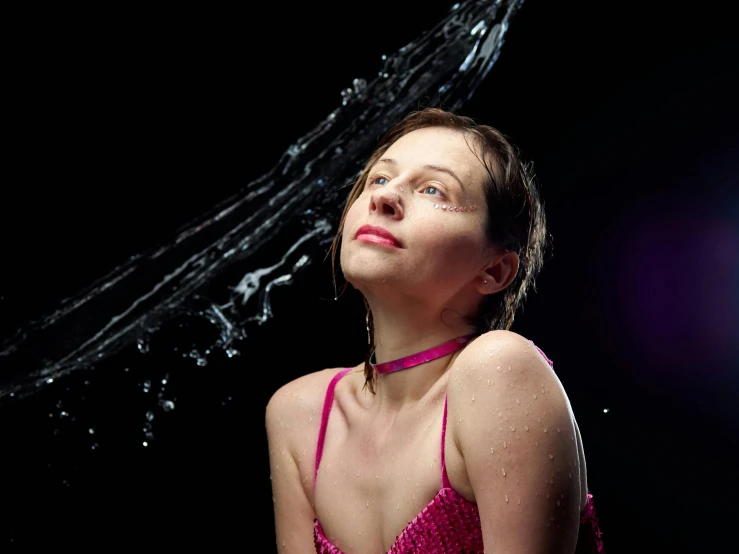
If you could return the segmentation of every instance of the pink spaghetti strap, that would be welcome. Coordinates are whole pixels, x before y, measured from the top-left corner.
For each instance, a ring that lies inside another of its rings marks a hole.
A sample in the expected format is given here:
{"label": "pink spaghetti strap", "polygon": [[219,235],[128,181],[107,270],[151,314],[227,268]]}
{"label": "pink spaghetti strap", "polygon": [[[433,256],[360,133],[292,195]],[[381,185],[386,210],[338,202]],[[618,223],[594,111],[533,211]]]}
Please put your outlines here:
{"label": "pink spaghetti strap", "polygon": [[313,486],[315,491],[315,486],[318,468],[322,457],[328,419],[334,398],[334,393],[336,385],[341,378],[353,368],[346,368],[339,372],[333,377],[328,386],[325,397],[323,408],[315,458],[314,481]]}
{"label": "pink spaghetti strap", "polygon": [[452,488],[447,474],[445,460],[445,436],[447,420],[447,397],[445,394],[445,399],[443,417],[441,440],[441,458],[442,480],[442,488]]}
{"label": "pink spaghetti strap", "polygon": [[544,358],[550,366],[551,367],[553,368],[553,362],[546,355],[533,341],[529,340],[529,341],[539,352]]}

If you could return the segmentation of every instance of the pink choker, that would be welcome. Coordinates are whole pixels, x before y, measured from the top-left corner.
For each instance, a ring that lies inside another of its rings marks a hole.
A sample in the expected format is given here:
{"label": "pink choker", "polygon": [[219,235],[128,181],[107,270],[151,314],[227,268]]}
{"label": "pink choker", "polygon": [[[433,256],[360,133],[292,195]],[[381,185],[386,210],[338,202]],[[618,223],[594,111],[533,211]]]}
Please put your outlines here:
{"label": "pink choker", "polygon": [[388,362],[377,364],[371,363],[375,356],[374,351],[371,357],[370,364],[375,371],[380,374],[385,374],[405,369],[431,361],[454,352],[460,349],[476,335],[467,335],[467,336],[456,338],[440,345],[414,354]]}

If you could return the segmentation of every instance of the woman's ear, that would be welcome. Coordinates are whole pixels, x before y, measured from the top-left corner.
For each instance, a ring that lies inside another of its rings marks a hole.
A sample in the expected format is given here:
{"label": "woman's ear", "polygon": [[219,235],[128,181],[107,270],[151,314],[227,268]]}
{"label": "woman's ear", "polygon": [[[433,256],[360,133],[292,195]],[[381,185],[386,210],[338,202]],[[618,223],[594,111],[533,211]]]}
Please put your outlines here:
{"label": "woman's ear", "polygon": [[477,279],[477,285],[478,289],[481,294],[492,294],[500,291],[506,288],[515,279],[519,265],[519,255],[514,252],[508,251],[495,254],[491,262],[483,269],[482,273]]}

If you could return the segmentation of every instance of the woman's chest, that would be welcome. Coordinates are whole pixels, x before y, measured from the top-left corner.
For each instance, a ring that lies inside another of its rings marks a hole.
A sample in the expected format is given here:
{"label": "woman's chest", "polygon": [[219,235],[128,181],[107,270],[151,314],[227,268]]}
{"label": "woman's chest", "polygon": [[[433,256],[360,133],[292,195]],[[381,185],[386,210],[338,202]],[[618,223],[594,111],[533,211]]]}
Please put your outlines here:
{"label": "woman's chest", "polygon": [[408,525],[434,498],[442,487],[441,470],[441,421],[430,421],[416,425],[397,425],[388,432],[376,428],[351,426],[344,430],[336,429],[330,440],[326,440],[314,491],[314,508],[326,536],[340,550],[359,554],[366,552],[387,552],[397,537]]}

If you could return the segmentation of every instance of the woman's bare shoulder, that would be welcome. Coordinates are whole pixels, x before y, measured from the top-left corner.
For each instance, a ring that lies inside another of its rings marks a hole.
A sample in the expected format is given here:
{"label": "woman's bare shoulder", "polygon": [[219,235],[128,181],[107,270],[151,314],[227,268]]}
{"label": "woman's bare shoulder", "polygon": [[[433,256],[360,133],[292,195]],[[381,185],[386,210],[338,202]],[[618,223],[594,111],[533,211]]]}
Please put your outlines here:
{"label": "woman's bare shoulder", "polygon": [[301,428],[306,423],[311,424],[315,418],[320,421],[321,412],[327,388],[332,378],[344,368],[339,367],[324,369],[301,376],[288,382],[280,387],[271,397],[266,408],[266,415],[268,430],[271,424],[279,423],[281,427],[300,424]]}
{"label": "woman's bare shoulder", "polygon": [[[481,336],[467,347],[459,357],[451,371],[448,391],[450,422],[448,428],[465,460],[466,469],[471,482],[482,482],[483,477],[487,479],[491,460],[477,455],[481,443],[488,443],[490,453],[505,451],[504,459],[519,459],[519,471],[539,475],[553,464],[563,471],[565,467],[580,468],[580,486],[570,490],[567,480],[559,485],[580,499],[580,509],[584,506],[587,490],[584,456],[577,426],[568,397],[559,379],[546,359],[528,339],[510,331],[493,331]],[[496,476],[503,487],[506,474],[501,466]],[[521,487],[527,483],[522,475],[520,481]]]}

